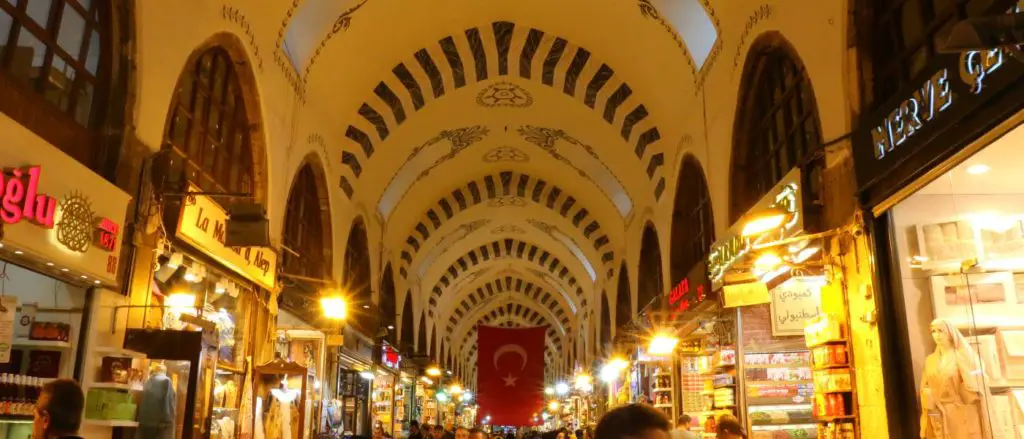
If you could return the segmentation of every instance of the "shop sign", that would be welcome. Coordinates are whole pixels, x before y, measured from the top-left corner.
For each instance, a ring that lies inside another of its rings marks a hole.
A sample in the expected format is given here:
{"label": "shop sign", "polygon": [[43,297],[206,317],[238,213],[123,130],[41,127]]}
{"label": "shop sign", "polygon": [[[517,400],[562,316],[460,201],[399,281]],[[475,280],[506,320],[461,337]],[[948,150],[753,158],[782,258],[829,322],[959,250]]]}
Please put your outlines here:
{"label": "shop sign", "polygon": [[[260,284],[267,289],[274,289],[276,285],[277,254],[271,249],[262,247],[228,247],[224,245],[228,212],[211,198],[203,195],[185,196],[179,221],[177,236],[192,245],[198,248],[236,272]],[[198,192],[199,188],[190,184],[188,192]]]}
{"label": "shop sign", "polygon": [[670,292],[668,299],[669,305],[669,309],[673,314],[673,319],[676,314],[690,310],[706,300],[710,287],[707,276],[706,265],[702,262],[698,262],[690,271],[686,277],[679,282]]}
{"label": "shop sign", "polygon": [[[791,219],[786,223],[782,225],[781,236],[792,236],[803,231],[802,192],[800,188],[801,180],[801,173],[799,168],[794,168],[764,197],[743,217],[747,218],[772,208],[777,208],[791,215]],[[712,291],[721,289],[726,272],[738,261],[745,257],[754,244],[759,243],[759,237],[742,237],[743,220],[741,220],[725,233],[725,238],[715,242],[710,249],[707,259],[707,272],[711,282]],[[773,233],[772,236],[780,236]]]}
{"label": "shop sign", "polygon": [[3,227],[1,235],[6,248],[21,251],[25,258],[60,269],[67,269],[67,275],[92,283],[96,281],[105,285],[116,285],[119,264],[121,222],[125,218],[130,196],[91,170],[5,115],[0,115],[0,132],[7,147],[0,149],[0,166],[3,170],[0,180],[0,223]]}
{"label": "shop sign", "polygon": [[386,366],[393,369],[397,369],[400,367],[401,359],[400,355],[391,345],[387,344],[383,344],[382,346],[381,363]]}
{"label": "shop sign", "polygon": [[[961,146],[976,132],[969,126],[964,126],[952,136],[944,136],[938,141],[940,135],[960,127],[954,121],[971,117],[973,112],[1004,89],[1019,83],[1018,79],[1024,74],[1024,55],[1019,48],[998,48],[989,50],[967,51],[957,55],[938,56],[935,63],[917,78],[915,88],[906,91],[877,112],[867,117],[866,128],[857,132],[854,141],[855,164],[859,186],[863,189],[889,174],[902,162],[922,148],[926,144],[937,141],[936,151],[930,155],[940,154],[945,150]],[[915,165],[918,169],[901,169],[899,174],[917,171],[921,165]],[[992,120],[982,117],[978,124],[990,124]],[[930,156],[923,159],[922,163],[930,162]],[[1020,105],[1018,99],[1008,105]]]}
{"label": "shop sign", "polygon": [[771,290],[771,306],[772,332],[773,336],[792,336],[803,335],[805,322],[821,314],[821,287],[819,282],[798,277],[794,277]]}
{"label": "shop sign", "polygon": [[757,305],[771,302],[771,296],[765,282],[756,281],[745,283],[726,285],[722,288],[722,295],[725,308],[730,308]]}

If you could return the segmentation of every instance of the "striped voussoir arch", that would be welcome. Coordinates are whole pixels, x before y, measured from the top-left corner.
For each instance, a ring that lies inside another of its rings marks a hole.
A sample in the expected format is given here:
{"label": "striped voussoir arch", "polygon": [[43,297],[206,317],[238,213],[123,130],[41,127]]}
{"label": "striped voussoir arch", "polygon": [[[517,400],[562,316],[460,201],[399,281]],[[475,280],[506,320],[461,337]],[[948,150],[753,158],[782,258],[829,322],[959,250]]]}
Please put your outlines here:
{"label": "striped voussoir arch", "polygon": [[613,277],[615,255],[607,235],[603,233],[600,223],[595,219],[590,219],[590,212],[577,198],[561,188],[546,181],[517,171],[499,171],[470,181],[438,199],[436,203],[425,212],[405,241],[405,247],[400,255],[401,262],[399,273],[403,278],[407,278],[410,266],[418,252],[425,244],[428,239],[448,221],[460,213],[483,203],[507,197],[518,197],[525,201],[530,200],[534,203],[554,211],[571,222],[592,245],[597,252],[602,252],[601,261],[607,267],[608,278]]}
{"label": "striped voussoir arch", "polygon": [[[540,247],[518,239],[503,239],[479,246],[460,257],[449,266],[432,290],[432,294],[429,300],[429,315],[433,317],[439,298],[444,294],[444,289],[453,284],[458,277],[473,267],[493,259],[512,257],[530,261],[545,269],[553,275],[565,282],[571,288],[575,288],[576,298],[583,298],[583,288],[565,265],[559,259]],[[586,299],[582,300],[581,309],[586,309]]]}
{"label": "striped voussoir arch", "polygon": [[660,170],[664,163],[664,154],[649,147],[661,139],[660,131],[654,123],[646,106],[638,101],[628,83],[617,75],[612,67],[594,58],[589,50],[571,43],[566,39],[507,21],[496,21],[487,26],[473,27],[441,39],[437,43],[422,48],[392,68],[390,73],[374,87],[371,98],[363,102],[357,111],[357,122],[347,126],[345,136],[352,144],[342,152],[342,163],[350,169],[350,175],[342,175],[339,185],[350,200],[354,194],[353,180],[359,178],[362,167],[359,159],[371,159],[378,145],[388,138],[392,130],[406,121],[410,115],[424,108],[427,104],[469,84],[507,76],[514,76],[558,89],[596,112],[603,120],[617,129],[624,141],[632,145],[634,154],[652,181],[656,181],[654,195],[659,201],[667,182]]}
{"label": "striped voussoir arch", "polygon": [[[464,318],[469,315],[471,310],[478,305],[499,294],[516,292],[549,310],[559,321],[563,328],[571,329],[568,311],[561,303],[554,299],[553,295],[542,288],[530,282],[517,277],[507,276],[490,281],[484,285],[477,288],[462,298],[458,307],[454,308],[446,326],[446,334],[451,335],[457,324]],[[537,314],[534,310],[529,312]]]}

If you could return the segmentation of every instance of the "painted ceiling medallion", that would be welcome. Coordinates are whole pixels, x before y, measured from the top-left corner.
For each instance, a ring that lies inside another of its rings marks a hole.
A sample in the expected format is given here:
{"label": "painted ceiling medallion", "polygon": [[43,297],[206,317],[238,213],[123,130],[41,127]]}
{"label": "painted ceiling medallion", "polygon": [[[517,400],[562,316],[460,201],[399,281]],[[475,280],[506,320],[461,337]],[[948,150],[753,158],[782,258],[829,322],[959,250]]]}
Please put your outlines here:
{"label": "painted ceiling medallion", "polygon": [[489,200],[488,203],[489,206],[498,208],[503,207],[522,207],[526,206],[526,201],[523,197],[513,196],[504,196]]}
{"label": "painted ceiling medallion", "polygon": [[507,224],[498,227],[492,230],[492,234],[501,235],[519,235],[525,233],[525,230],[518,226],[513,224]]}
{"label": "painted ceiling medallion", "polygon": [[488,86],[479,93],[477,97],[477,104],[483,107],[493,108],[498,107],[523,108],[531,106],[534,101],[532,95],[525,89],[511,82],[498,82]]}
{"label": "painted ceiling medallion", "polygon": [[483,157],[483,162],[490,163],[509,162],[522,163],[529,162],[530,158],[528,154],[514,147],[508,146],[501,146],[488,151]]}

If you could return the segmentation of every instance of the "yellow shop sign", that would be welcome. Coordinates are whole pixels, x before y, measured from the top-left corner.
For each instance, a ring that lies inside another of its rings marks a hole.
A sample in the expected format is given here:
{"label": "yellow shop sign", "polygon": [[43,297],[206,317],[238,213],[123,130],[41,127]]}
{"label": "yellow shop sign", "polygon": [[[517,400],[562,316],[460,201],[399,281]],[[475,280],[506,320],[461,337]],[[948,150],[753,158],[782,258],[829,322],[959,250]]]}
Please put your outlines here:
{"label": "yellow shop sign", "polygon": [[[179,238],[199,249],[237,273],[269,289],[275,289],[276,283],[277,255],[272,249],[263,247],[228,247],[224,245],[228,215],[227,211],[211,198],[202,195],[184,197],[177,232]],[[199,192],[199,188],[190,184],[188,192]]]}

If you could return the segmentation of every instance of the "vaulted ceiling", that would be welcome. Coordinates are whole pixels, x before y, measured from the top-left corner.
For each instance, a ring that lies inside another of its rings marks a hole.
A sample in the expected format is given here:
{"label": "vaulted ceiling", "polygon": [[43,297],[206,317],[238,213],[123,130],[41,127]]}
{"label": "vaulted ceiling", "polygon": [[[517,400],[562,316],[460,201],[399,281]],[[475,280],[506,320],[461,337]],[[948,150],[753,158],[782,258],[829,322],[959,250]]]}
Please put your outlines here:
{"label": "vaulted ceiling", "polygon": [[414,294],[418,308],[458,363],[473,365],[476,324],[547,326],[548,365],[565,370],[568,353],[592,332],[586,326],[626,255],[628,225],[665,197],[682,132],[679,119],[697,116],[688,109],[705,71],[718,55],[717,24],[713,8],[703,0],[678,0],[697,8],[673,13],[704,13],[706,27],[697,63],[671,21],[650,0],[525,0],[517,1],[295,0],[289,7],[278,38],[278,65],[292,71],[291,82],[338,142],[341,167],[337,187],[344,199],[361,206],[383,227],[384,264],[394,267],[396,289]]}

